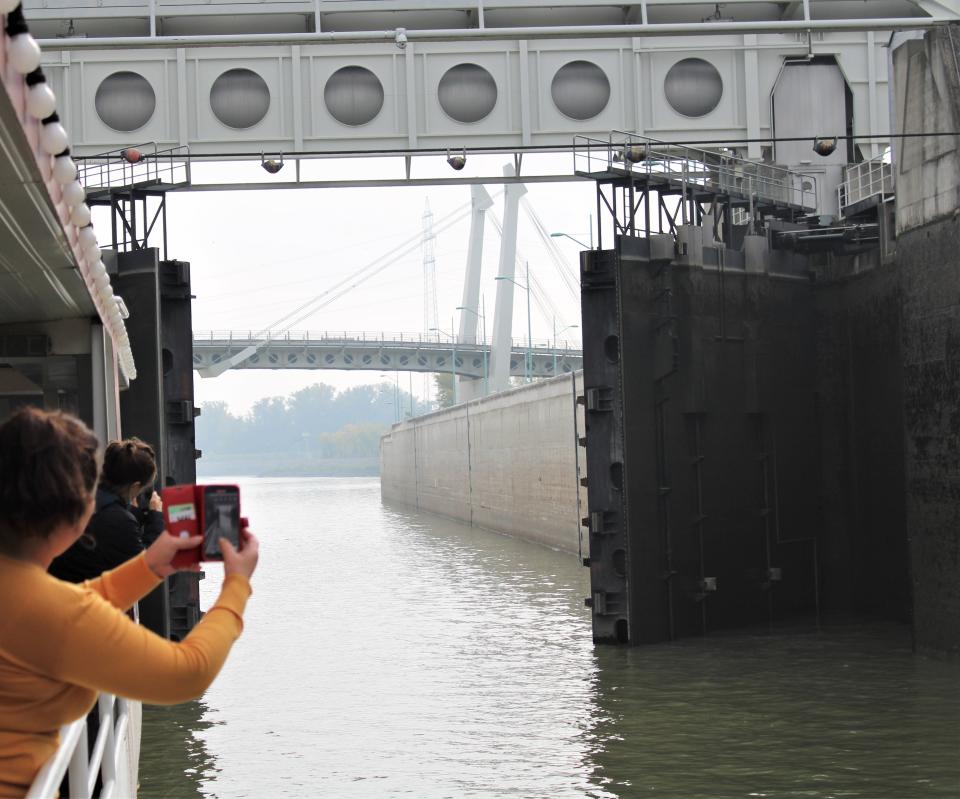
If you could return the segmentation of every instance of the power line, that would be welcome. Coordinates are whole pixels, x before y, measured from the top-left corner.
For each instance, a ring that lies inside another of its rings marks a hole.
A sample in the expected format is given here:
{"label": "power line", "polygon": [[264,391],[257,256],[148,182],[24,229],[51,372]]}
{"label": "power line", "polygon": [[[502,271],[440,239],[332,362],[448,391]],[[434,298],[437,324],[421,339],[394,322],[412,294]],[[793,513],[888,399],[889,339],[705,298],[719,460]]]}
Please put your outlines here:
{"label": "power line", "polygon": [[[960,136],[960,131],[945,131],[941,132],[910,132],[900,133],[839,135],[822,133],[799,136],[763,137],[729,139],[650,140],[657,145],[675,146],[708,145],[734,146],[753,143],[770,144],[785,142],[812,141],[819,138],[860,141],[953,136]],[[382,149],[373,152],[366,150],[303,150],[284,153],[285,158],[292,160],[303,158],[313,159],[394,156],[445,156],[449,148],[444,148]],[[573,149],[587,149],[587,144],[578,147],[575,143],[560,145],[499,145],[459,148],[472,155],[526,153],[568,153]],[[213,160],[230,161],[256,159],[261,161],[263,152],[249,152],[189,153],[188,160]],[[83,156],[75,160],[95,160],[103,156]],[[595,143],[603,140],[596,138]]]}

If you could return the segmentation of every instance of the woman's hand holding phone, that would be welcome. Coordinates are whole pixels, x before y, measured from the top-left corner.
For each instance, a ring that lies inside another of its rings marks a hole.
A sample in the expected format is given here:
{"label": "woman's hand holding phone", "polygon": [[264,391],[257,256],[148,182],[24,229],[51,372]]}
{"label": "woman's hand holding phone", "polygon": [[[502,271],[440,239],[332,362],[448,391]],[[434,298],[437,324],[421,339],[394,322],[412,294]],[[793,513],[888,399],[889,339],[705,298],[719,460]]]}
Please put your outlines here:
{"label": "woman's hand holding phone", "polygon": [[223,559],[225,575],[238,574],[245,576],[249,580],[252,576],[258,563],[259,549],[259,541],[246,527],[240,531],[242,545],[239,552],[227,538],[220,537],[219,541]]}
{"label": "woman's hand holding phone", "polygon": [[182,568],[175,567],[172,562],[177,553],[183,550],[199,548],[203,540],[203,536],[181,537],[175,537],[165,530],[146,551],[145,556],[148,567],[159,577],[164,578],[180,571],[190,571],[197,572],[201,570],[200,563],[194,563]]}

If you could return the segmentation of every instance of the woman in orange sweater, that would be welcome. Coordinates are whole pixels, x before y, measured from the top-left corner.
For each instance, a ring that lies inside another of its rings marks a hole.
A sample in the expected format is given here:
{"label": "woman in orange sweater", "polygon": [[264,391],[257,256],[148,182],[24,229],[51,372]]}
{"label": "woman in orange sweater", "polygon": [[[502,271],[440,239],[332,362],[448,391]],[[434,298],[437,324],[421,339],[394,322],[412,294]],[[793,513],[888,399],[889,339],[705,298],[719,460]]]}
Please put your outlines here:
{"label": "woman in orange sweater", "polygon": [[258,556],[258,541],[248,532],[239,553],[222,538],[225,578],[219,598],[192,632],[180,643],[169,642],[133,622],[124,612],[175,570],[170,564],[177,550],[199,546],[202,537],[178,539],[165,532],[143,553],[96,579],[77,585],[62,582],[46,573],[51,561],[73,544],[82,533],[93,511],[97,479],[96,438],[79,420],[61,413],[22,408],[0,426],[0,713],[0,797],[23,797],[41,766],[57,749],[59,728],[89,712],[99,691],[156,704],[171,704],[197,697],[211,684],[242,629],[242,618]]}

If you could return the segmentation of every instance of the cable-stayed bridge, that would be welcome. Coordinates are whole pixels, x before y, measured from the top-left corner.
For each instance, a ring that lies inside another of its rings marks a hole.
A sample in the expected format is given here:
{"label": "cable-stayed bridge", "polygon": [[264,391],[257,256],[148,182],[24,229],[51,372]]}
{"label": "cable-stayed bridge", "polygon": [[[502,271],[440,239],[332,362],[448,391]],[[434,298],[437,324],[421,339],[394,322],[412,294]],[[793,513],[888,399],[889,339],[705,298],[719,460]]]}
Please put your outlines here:
{"label": "cable-stayed bridge", "polygon": [[[461,342],[440,336],[432,338],[416,333],[386,332],[351,332],[289,331],[281,335],[263,339],[254,331],[210,331],[194,333],[193,354],[194,367],[202,376],[217,375],[217,366],[250,347],[256,347],[256,351],[233,367],[239,369],[314,369],[431,372],[478,379],[488,379],[491,349],[489,343]],[[582,366],[582,351],[566,341],[513,341],[510,358],[510,374],[514,377],[541,378],[568,373]]]}

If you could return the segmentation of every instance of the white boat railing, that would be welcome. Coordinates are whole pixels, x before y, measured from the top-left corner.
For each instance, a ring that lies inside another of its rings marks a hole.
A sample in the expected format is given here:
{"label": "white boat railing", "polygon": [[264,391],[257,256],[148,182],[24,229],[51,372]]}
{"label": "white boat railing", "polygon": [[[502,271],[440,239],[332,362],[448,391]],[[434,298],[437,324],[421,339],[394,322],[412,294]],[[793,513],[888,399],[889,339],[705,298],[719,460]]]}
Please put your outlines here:
{"label": "white boat railing", "polygon": [[120,792],[119,782],[130,731],[130,701],[102,693],[98,700],[100,727],[91,751],[88,745],[87,718],[84,717],[61,727],[59,747],[39,772],[25,799],[56,799],[63,779],[67,774],[70,799],[93,799],[98,777],[101,777],[101,787],[97,799],[127,799]]}

